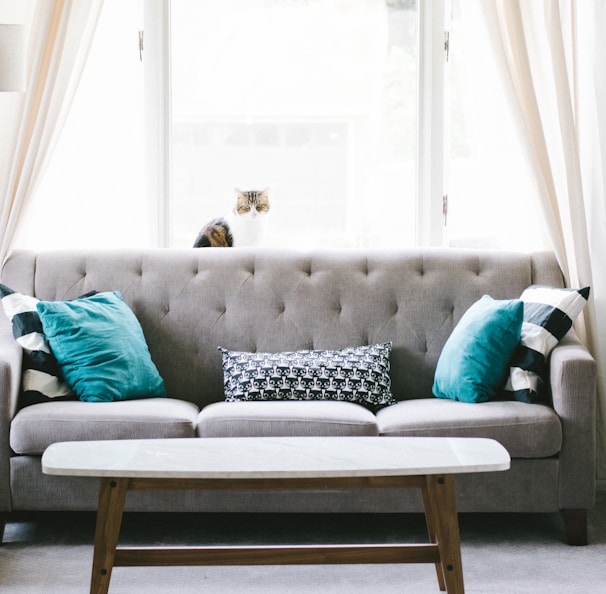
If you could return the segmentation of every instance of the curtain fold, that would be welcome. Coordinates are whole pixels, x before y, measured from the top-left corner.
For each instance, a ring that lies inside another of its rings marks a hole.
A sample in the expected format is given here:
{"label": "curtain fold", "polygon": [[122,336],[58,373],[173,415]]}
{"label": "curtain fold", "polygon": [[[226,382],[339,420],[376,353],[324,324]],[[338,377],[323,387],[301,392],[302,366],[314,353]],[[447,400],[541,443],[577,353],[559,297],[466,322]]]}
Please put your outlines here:
{"label": "curtain fold", "polygon": [[13,127],[14,146],[8,152],[9,158],[0,163],[0,186],[2,190],[0,210],[0,263],[9,253],[17,228],[41,178],[70,109],[88,54],[104,0],[38,0],[35,7],[28,43],[28,85],[13,118],[4,117],[3,126]]}
{"label": "curtain fold", "polygon": [[576,0],[494,0],[481,3],[486,23],[498,22],[498,30],[493,32],[494,49],[505,57],[508,69],[503,75],[509,77],[524,126],[519,138],[530,149],[537,178],[541,181],[542,191],[539,196],[553,247],[570,286],[592,285],[592,297],[576,327],[598,362],[598,478],[606,478],[606,380],[604,376],[606,345],[606,271],[595,256],[604,252],[606,237],[606,198],[604,192],[604,148],[606,141],[603,110],[606,98],[604,84],[605,58],[598,45],[606,25],[604,2],[580,2]]}

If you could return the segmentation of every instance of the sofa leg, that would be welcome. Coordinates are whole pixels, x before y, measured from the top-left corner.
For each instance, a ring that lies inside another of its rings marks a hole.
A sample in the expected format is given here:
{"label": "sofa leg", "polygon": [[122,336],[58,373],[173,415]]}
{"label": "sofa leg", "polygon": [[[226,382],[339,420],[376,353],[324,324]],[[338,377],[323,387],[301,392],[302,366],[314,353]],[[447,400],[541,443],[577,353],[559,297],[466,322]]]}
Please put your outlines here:
{"label": "sofa leg", "polygon": [[7,518],[7,512],[0,512],[0,547],[3,543],[3,539]]}
{"label": "sofa leg", "polygon": [[587,509],[561,509],[568,544],[574,546],[583,546],[588,544],[587,525]]}

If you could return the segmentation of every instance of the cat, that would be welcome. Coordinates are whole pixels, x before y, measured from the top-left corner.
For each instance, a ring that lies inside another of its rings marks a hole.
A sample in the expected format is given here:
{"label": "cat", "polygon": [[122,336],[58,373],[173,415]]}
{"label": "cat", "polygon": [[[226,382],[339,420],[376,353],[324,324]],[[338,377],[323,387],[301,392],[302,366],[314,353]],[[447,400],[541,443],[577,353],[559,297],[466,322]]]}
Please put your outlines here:
{"label": "cat", "polygon": [[266,219],[270,206],[268,193],[269,188],[259,191],[242,191],[236,188],[236,205],[226,216],[213,219],[201,229],[192,247],[253,247],[261,244],[265,233]]}

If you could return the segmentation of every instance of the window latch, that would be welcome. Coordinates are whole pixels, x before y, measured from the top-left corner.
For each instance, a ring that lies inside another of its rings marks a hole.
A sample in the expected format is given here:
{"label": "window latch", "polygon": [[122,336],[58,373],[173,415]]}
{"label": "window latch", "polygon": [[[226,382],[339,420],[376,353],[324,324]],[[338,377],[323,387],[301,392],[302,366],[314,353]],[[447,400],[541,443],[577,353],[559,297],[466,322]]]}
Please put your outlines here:
{"label": "window latch", "polygon": [[143,59],[144,41],[144,32],[143,30],[139,30],[138,34],[138,38],[139,42],[138,41],[140,63]]}
{"label": "window latch", "polygon": [[447,63],[449,60],[449,52],[450,48],[449,37],[449,31],[445,31],[444,34],[444,43],[445,59]]}

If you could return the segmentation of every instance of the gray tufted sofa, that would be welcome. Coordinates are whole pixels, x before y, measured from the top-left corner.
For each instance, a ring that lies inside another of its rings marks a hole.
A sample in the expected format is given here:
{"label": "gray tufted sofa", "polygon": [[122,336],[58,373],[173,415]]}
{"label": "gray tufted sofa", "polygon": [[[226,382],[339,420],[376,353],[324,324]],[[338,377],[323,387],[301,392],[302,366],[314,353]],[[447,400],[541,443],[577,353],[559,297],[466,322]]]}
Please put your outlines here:
{"label": "gray tufted sofa", "polygon": [[[457,476],[458,509],[463,512],[562,512],[570,544],[586,542],[585,513],[594,503],[595,361],[571,331],[550,356],[552,406],[505,401],[471,404],[433,398],[431,388],[436,364],[445,341],[467,308],[484,294],[500,299],[518,297],[530,283],[563,286],[563,277],[552,253],[523,254],[452,249],[426,249],[398,251],[322,250],[308,252],[234,249],[16,252],[4,264],[1,281],[15,290],[47,300],[70,299],[90,291],[119,290],[141,322],[153,359],[164,379],[170,397],[109,403],[53,402],[17,409],[22,353],[13,339],[8,319],[0,312],[0,531],[11,510],[95,510],[97,501],[97,480],[42,475],[39,457],[49,444],[62,440],[228,436],[327,435],[481,436],[498,439],[513,457],[510,472]],[[339,402],[223,402],[220,346],[233,350],[260,351],[336,348],[392,341],[391,376],[396,404],[374,413],[358,404]],[[177,492],[136,492],[128,496],[127,510],[266,512],[390,512],[421,510],[421,501],[410,490],[370,489],[361,491],[316,491],[302,496],[286,491],[261,494],[247,491]]]}

